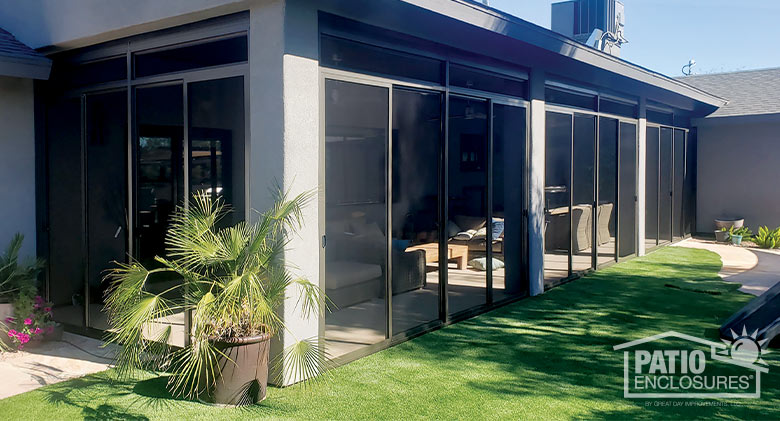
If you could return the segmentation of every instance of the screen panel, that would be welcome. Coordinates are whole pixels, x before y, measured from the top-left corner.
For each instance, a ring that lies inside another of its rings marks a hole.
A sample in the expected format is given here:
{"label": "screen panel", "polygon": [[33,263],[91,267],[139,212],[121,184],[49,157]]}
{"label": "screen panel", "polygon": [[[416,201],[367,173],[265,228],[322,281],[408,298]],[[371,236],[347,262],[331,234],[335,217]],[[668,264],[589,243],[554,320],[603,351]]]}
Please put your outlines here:
{"label": "screen panel", "polygon": [[545,285],[549,286],[559,279],[568,277],[570,273],[571,223],[570,211],[571,199],[571,178],[572,140],[573,130],[572,115],[548,111],[546,115],[545,178]]}
{"label": "screen panel", "polygon": [[619,206],[619,216],[618,220],[619,226],[619,257],[625,257],[636,253],[636,184],[637,180],[636,167],[637,157],[636,124],[621,122],[619,133],[619,196],[618,200]]}
{"label": "screen panel", "polygon": [[659,194],[659,141],[660,129],[657,127],[647,127],[646,134],[646,165],[645,214],[645,239],[647,248],[655,247],[658,243],[658,216]]}

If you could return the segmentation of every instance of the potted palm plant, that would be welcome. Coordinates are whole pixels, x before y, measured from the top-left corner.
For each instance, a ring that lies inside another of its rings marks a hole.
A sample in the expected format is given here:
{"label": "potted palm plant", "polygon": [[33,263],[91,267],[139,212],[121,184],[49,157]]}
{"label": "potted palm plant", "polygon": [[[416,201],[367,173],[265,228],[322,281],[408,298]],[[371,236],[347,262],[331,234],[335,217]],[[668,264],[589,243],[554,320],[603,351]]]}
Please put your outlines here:
{"label": "potted palm plant", "polygon": [[[295,286],[302,292],[296,308],[306,317],[324,311],[324,295],[319,287],[304,279],[294,278],[281,259],[289,235],[302,225],[302,208],[309,200],[311,194],[302,194],[291,199],[280,191],[272,208],[259,216],[255,223],[241,222],[233,226],[220,228],[220,222],[229,210],[222,201],[203,194],[195,194],[188,207],[179,207],[172,219],[166,237],[167,257],[156,256],[157,268],[146,268],[138,262],[118,263],[105,278],[110,284],[106,298],[106,307],[111,327],[107,342],[121,344],[116,363],[120,374],[129,374],[138,369],[168,370],[170,374],[167,385],[172,395],[222,404],[240,405],[260,402],[266,395],[270,338],[286,327],[276,311],[285,299],[288,288]],[[284,351],[279,362],[298,381],[320,374],[328,360],[316,339],[303,339]],[[170,325],[164,330],[154,328],[156,320],[190,313],[191,327],[189,344],[177,350],[167,345],[171,332]],[[146,288],[151,277],[177,275],[183,282],[159,293],[152,293]]]}

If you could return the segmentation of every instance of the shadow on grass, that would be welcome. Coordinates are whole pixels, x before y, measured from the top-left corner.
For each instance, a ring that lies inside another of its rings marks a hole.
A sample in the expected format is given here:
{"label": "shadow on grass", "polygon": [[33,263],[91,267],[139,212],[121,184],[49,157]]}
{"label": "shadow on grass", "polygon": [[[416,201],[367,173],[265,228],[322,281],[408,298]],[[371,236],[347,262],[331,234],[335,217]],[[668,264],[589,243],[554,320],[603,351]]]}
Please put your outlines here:
{"label": "shadow on grass", "polygon": [[[74,379],[69,381],[52,385],[43,390],[46,401],[56,405],[65,405],[81,409],[81,413],[84,419],[110,420],[149,420],[146,416],[127,407],[123,407],[107,402],[131,395],[133,382],[124,382],[110,379],[104,372],[100,374]],[[98,395],[104,402],[96,405],[95,399]],[[96,393],[99,388],[100,394]]]}

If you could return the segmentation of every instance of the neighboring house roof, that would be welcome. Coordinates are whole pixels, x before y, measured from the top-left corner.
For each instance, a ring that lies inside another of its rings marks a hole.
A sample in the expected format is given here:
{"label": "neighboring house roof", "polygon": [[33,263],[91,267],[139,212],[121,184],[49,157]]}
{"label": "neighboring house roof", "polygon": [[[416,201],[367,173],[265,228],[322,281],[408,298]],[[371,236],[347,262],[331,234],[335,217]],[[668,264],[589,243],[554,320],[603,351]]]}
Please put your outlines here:
{"label": "neighboring house roof", "polygon": [[51,60],[19,41],[10,33],[0,27],[0,76],[6,76],[36,79],[48,79],[50,72],[51,64]]}
{"label": "neighboring house roof", "polygon": [[780,68],[763,69],[713,74],[694,75],[677,78],[685,83],[727,99],[729,102],[711,114],[707,118],[727,117],[750,116],[780,113]]}

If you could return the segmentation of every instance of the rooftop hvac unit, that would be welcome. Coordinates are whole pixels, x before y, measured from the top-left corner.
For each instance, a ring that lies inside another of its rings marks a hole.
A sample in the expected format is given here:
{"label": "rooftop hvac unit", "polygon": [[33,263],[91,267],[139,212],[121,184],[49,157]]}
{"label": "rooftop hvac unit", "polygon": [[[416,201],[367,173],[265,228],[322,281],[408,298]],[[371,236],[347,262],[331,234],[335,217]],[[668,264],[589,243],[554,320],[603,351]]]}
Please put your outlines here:
{"label": "rooftop hvac unit", "polygon": [[598,49],[619,55],[620,45],[627,42],[624,36],[625,19],[624,6],[620,0],[573,0],[552,4],[552,30]]}

